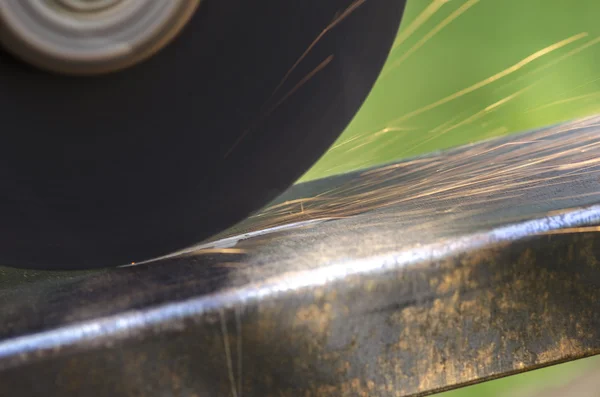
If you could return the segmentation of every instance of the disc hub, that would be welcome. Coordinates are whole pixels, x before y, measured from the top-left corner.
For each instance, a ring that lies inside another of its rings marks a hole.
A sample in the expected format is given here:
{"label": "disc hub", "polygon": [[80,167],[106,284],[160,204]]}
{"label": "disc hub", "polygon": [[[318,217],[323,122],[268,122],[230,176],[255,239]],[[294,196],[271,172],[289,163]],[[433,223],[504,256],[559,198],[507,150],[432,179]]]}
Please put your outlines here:
{"label": "disc hub", "polygon": [[187,24],[201,0],[171,0],[167,1],[145,0],[5,0],[0,2],[0,42],[15,55],[38,67],[65,74],[96,74],[114,71],[133,65],[149,57],[165,46]]}

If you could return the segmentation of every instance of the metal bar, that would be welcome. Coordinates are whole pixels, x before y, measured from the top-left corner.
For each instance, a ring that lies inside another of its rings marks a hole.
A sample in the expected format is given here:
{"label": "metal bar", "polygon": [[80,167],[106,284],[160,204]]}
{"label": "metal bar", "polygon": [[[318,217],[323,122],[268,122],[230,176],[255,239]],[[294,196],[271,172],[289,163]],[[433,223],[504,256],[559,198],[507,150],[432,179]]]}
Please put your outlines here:
{"label": "metal bar", "polygon": [[600,133],[599,118],[592,118],[293,187],[280,200],[213,241],[150,263],[95,272],[50,273],[3,269],[0,283],[0,395],[23,396],[307,396],[411,396],[422,395],[600,353],[600,228]]}

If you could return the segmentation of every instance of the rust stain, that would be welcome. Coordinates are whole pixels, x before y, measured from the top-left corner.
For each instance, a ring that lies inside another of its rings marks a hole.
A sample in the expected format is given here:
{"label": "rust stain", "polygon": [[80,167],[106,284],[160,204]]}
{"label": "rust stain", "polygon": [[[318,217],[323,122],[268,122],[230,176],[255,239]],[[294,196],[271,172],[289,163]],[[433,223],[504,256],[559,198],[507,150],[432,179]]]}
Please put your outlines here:
{"label": "rust stain", "polygon": [[328,302],[319,307],[318,305],[314,304],[299,309],[296,314],[296,319],[295,326],[307,326],[311,332],[321,335],[325,335],[328,329],[328,328],[332,313],[332,306]]}
{"label": "rust stain", "polygon": [[555,345],[546,351],[538,355],[538,363],[546,363],[555,361],[563,359],[566,357],[574,356],[575,355],[583,350],[583,348],[580,341],[576,339],[567,337],[562,337]]}

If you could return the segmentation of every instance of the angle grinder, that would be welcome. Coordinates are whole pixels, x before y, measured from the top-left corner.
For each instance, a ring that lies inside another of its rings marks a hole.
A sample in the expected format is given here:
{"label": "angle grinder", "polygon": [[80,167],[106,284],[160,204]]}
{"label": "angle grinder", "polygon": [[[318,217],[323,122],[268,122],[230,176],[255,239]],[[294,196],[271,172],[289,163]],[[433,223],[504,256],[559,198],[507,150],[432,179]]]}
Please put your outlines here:
{"label": "angle grinder", "polygon": [[168,0],[0,0],[0,265],[42,269],[80,269],[115,266],[157,257],[199,242],[235,224],[268,203],[301,176],[335,140],[356,113],[379,75],[398,28],[405,0]]}

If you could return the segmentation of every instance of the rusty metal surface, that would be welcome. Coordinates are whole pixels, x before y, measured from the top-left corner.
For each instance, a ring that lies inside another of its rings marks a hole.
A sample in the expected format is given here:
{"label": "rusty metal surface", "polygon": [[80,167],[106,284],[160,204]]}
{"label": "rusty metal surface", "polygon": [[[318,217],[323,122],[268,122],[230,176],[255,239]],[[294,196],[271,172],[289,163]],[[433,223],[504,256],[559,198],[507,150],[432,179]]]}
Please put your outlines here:
{"label": "rusty metal surface", "polygon": [[82,273],[46,273],[1,268],[0,272],[0,395],[23,396],[409,396],[426,394],[568,360],[600,353],[600,234],[600,131],[600,119],[593,118],[294,187],[275,203],[214,241],[157,261],[116,269]]}

